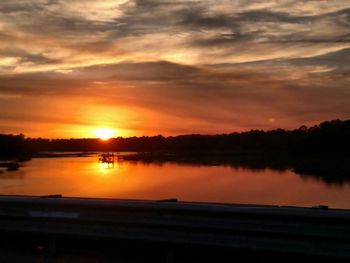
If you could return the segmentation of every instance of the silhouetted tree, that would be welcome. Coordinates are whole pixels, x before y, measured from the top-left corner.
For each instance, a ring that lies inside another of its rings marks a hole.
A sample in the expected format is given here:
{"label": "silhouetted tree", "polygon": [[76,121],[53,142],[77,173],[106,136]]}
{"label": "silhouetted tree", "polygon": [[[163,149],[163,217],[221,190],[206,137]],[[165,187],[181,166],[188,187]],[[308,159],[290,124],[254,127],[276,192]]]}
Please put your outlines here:
{"label": "silhouetted tree", "polygon": [[302,126],[298,129],[287,131],[288,130],[278,129],[269,131],[255,130],[238,133],[211,135],[202,135],[196,134],[165,137],[161,135],[123,138],[121,137],[111,139],[108,141],[102,141],[98,139],[55,139],[29,138],[25,139],[23,135],[0,135],[0,155],[15,155],[25,152],[60,151],[125,151],[148,152],[179,152],[191,154],[196,154],[209,153],[213,154],[252,153],[259,153],[263,154],[272,153],[299,154],[350,155],[350,120],[343,121],[339,120],[334,120],[325,122],[309,128]]}

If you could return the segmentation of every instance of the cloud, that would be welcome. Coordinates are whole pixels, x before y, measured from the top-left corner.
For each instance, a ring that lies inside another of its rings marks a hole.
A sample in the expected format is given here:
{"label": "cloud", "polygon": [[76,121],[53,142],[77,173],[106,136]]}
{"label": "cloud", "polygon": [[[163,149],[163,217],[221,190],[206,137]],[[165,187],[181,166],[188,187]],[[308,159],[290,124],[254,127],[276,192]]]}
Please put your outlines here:
{"label": "cloud", "polygon": [[[281,51],[284,47],[296,57],[302,56],[312,48],[327,54],[330,48],[341,49],[349,46],[349,1],[292,1],[288,0],[278,1],[171,1],[149,0],[143,1],[41,1],[1,1],[0,6],[3,15],[0,20],[3,25],[3,49],[13,48],[24,49],[30,54],[35,53],[50,59],[57,59],[56,68],[69,67],[118,62],[124,60],[169,60],[179,63],[193,64],[200,63],[208,63],[205,57],[209,56],[213,63],[218,63],[226,57],[225,62],[236,62],[235,56],[242,46],[251,46],[240,61],[269,59],[263,54],[272,54],[273,58],[284,57]],[[29,65],[35,70],[49,69],[35,64],[25,65],[21,60],[13,66],[19,71],[30,71]],[[326,8],[327,12],[321,11],[320,5]],[[260,50],[252,53],[251,49]]]}
{"label": "cloud", "polygon": [[[2,0],[0,4],[0,81],[0,119],[18,129],[22,117],[23,121],[35,120],[49,123],[50,119],[67,124],[92,125],[100,117],[91,113],[104,110],[117,113],[106,118],[107,123],[117,122],[126,130],[152,133],[156,130],[170,134],[178,132],[227,132],[252,128],[293,127],[317,122],[325,119],[346,117],[350,115],[348,86],[349,82],[350,0],[301,0],[234,1],[224,0],[188,0],[80,1],[46,0],[18,1]],[[39,104],[51,110],[41,116]],[[131,116],[123,118],[124,126],[115,114]],[[77,106],[69,101],[74,99],[83,105]],[[70,117],[57,117],[61,113]],[[23,104],[25,109],[17,106]]]}
{"label": "cloud", "polygon": [[[348,88],[341,85],[335,85],[330,77],[331,72],[326,72],[321,81],[311,81],[313,77],[309,72],[295,72],[293,67],[272,71],[264,65],[252,67],[230,65],[211,67],[196,67],[160,61],[158,62],[130,63],[122,63],[76,69],[69,73],[37,73],[3,77],[0,80],[0,90],[5,94],[21,94],[34,102],[39,98],[56,98],[49,100],[58,100],[63,101],[68,98],[73,101],[87,101],[95,107],[108,107],[111,112],[120,108],[132,109],[139,114],[136,118],[138,121],[127,124],[124,128],[130,130],[142,127],[144,132],[152,130],[152,126],[156,121],[164,134],[172,134],[171,131],[195,132],[230,132],[236,130],[245,130],[250,127],[261,128],[283,127],[292,129],[297,123],[309,124],[321,121],[327,117],[331,118],[347,116],[350,112],[348,105]],[[309,67],[313,64],[312,60],[303,62],[291,60],[290,65]],[[93,123],[92,119],[86,119],[87,123]],[[110,118],[116,121],[118,116]],[[269,122],[272,117],[276,122]],[[296,77],[292,74],[297,74],[297,82]],[[340,55],[336,53],[334,57]]]}

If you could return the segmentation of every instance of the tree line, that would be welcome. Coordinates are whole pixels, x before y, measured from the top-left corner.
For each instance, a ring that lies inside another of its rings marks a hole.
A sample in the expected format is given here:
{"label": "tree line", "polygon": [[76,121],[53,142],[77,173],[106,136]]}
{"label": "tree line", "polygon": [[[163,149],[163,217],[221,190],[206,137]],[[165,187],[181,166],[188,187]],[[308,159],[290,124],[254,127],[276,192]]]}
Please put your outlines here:
{"label": "tree line", "polygon": [[327,121],[311,127],[302,126],[297,129],[291,130],[277,129],[268,131],[258,130],[252,130],[244,132],[236,132],[228,134],[206,135],[194,134],[165,137],[161,135],[153,136],[134,137],[124,138],[120,137],[111,139],[107,141],[93,138],[79,139],[59,139],[27,138],[23,135],[0,135],[0,156],[12,156],[24,154],[31,154],[44,151],[73,151],[77,152],[90,151],[112,151],[155,152],[167,152],[195,154],[204,153],[216,154],[239,153],[281,153],[292,154],[296,153],[303,154],[349,155],[350,155],[350,120],[333,120]]}

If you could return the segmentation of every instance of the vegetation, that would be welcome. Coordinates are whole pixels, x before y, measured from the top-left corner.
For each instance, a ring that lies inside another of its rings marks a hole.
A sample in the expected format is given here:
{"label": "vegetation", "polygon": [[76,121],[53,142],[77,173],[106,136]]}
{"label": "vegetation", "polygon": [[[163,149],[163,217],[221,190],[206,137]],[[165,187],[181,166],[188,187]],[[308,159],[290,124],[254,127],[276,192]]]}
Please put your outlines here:
{"label": "vegetation", "polygon": [[98,139],[40,139],[42,138],[24,140],[23,136],[18,137],[23,145],[13,144],[15,149],[25,146],[34,152],[43,151],[124,151],[147,152],[168,152],[197,154],[204,153],[283,153],[314,154],[312,153],[331,155],[350,155],[350,121],[333,120],[325,122],[309,128],[303,126],[298,129],[287,131],[288,130],[278,129],[269,131],[253,130],[245,132],[237,133],[214,135],[201,135],[197,134],[176,136],[172,137],[163,137],[162,135],[147,137],[114,138],[107,141],[102,141]]}
{"label": "vegetation", "polygon": [[306,178],[312,176],[331,184],[341,184],[345,182],[350,182],[350,120],[345,121],[333,120],[308,128],[303,126],[298,129],[288,131],[280,129],[268,131],[252,130],[247,132],[215,135],[200,135],[196,134],[171,137],[156,136],[150,137],[115,138],[108,141],[102,141],[98,139],[56,139],[26,138],[22,135],[0,135],[0,155],[2,159],[11,157],[20,160],[27,156],[35,156],[56,157],[61,155],[53,153],[43,155],[39,152],[83,152],[78,155],[83,156],[90,151],[131,151],[139,153],[132,155],[125,155],[124,160],[148,162],[161,164],[168,161],[196,165],[228,165],[235,168],[247,168],[255,170],[270,169],[283,171],[289,169]]}
{"label": "vegetation", "polygon": [[28,142],[25,138],[23,134],[17,135],[10,135],[0,134],[0,158],[2,158],[21,157],[29,154],[30,152],[29,148],[30,146]]}

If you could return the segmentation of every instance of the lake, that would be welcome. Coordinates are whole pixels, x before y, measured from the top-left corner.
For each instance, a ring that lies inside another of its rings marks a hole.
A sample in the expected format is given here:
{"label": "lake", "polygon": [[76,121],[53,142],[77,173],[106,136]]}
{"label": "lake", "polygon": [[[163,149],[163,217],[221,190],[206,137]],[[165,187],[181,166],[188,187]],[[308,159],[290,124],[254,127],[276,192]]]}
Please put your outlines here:
{"label": "lake", "polygon": [[350,186],[348,182],[340,184],[330,184],[316,177],[304,176],[299,175],[288,169],[281,171],[269,169],[260,169],[260,170],[223,165],[213,165],[183,164],[171,162],[165,162],[160,164],[137,161],[118,161],[113,166],[99,163],[97,154],[85,157],[35,158],[21,164],[21,168],[16,171],[4,171],[0,176],[0,195],[42,195],[61,194],[66,197],[87,197],[133,199],[149,199],[156,200],[161,199],[176,198],[181,201],[217,202],[224,203],[255,204],[285,205],[292,206],[304,206],[327,205],[333,208],[350,208]]}

